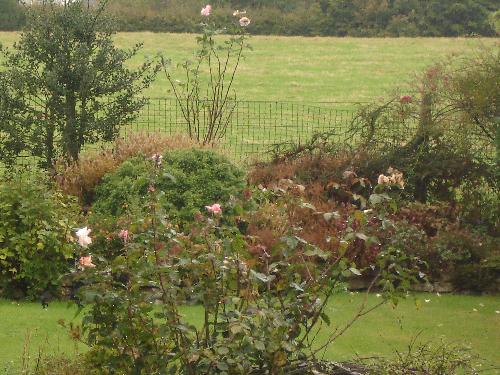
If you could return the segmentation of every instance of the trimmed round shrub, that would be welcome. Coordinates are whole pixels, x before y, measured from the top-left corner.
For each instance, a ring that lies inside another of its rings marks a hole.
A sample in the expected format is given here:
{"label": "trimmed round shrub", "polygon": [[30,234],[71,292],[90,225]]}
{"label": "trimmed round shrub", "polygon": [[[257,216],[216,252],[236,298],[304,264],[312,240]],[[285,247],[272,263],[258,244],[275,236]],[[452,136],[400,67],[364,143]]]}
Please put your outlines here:
{"label": "trimmed round shrub", "polygon": [[46,184],[40,182],[40,177],[24,174],[15,177],[11,180],[0,183],[0,295],[10,298],[35,297],[45,293],[57,294],[61,275],[69,271],[75,252],[75,247],[71,240],[72,233],[77,222],[79,208],[67,197],[57,192],[52,191]]}
{"label": "trimmed round shrub", "polygon": [[92,210],[97,214],[119,216],[143,204],[150,185],[154,184],[155,188],[161,190],[161,202],[169,219],[179,224],[192,221],[195,213],[204,210],[204,206],[216,203],[224,204],[229,201],[230,197],[241,192],[245,186],[245,173],[230,162],[227,158],[212,151],[192,149],[165,152],[163,156],[162,167],[159,172],[154,173],[151,160],[144,157],[138,157],[130,159],[122,164],[116,171],[105,176],[102,183],[96,190],[96,199]]}

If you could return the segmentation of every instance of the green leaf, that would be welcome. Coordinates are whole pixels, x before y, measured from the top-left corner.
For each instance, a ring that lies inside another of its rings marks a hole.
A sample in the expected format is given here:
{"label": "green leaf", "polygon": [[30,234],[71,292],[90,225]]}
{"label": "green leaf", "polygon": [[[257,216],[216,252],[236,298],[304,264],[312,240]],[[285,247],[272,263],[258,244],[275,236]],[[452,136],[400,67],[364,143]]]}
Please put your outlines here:
{"label": "green leaf", "polygon": [[349,269],[352,273],[356,275],[361,276],[362,274],[359,270],[353,267],[349,268]]}
{"label": "green leaf", "polygon": [[265,346],[263,342],[258,340],[255,340],[254,343],[254,345],[256,349],[261,351],[265,351]]}
{"label": "green leaf", "polygon": [[364,241],[368,240],[368,236],[363,233],[358,232],[357,234],[356,232],[356,237]]}
{"label": "green leaf", "polygon": [[227,347],[223,346],[217,348],[217,353],[221,355],[227,355],[230,351]]}
{"label": "green leaf", "polygon": [[305,255],[310,257],[317,256],[323,259],[327,259],[330,255],[330,254],[324,251],[317,247],[313,247],[308,250],[304,252],[304,256]]}
{"label": "green leaf", "polygon": [[228,363],[222,362],[218,362],[216,366],[219,370],[224,371],[228,371],[229,369],[228,365],[226,364]]}
{"label": "green leaf", "polygon": [[328,315],[324,312],[323,311],[320,315],[321,318],[329,327],[331,323],[331,321]]}
{"label": "green leaf", "polygon": [[290,286],[297,290],[301,292],[304,292],[304,290],[301,286],[296,283],[291,283]]}
{"label": "green leaf", "polygon": [[230,326],[230,330],[233,335],[235,335],[239,333],[243,332],[243,329],[241,325],[235,325],[237,324]]}
{"label": "green leaf", "polygon": [[276,278],[274,275],[270,275],[268,276],[262,273],[257,272],[253,270],[251,270],[251,275],[255,278],[265,283],[271,282],[272,281]]}

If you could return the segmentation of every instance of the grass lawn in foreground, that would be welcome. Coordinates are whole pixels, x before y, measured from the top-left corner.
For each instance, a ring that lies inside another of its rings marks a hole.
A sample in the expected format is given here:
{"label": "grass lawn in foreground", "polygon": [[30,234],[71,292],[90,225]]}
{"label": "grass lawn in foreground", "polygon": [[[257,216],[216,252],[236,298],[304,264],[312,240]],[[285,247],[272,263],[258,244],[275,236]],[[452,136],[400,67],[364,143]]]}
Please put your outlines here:
{"label": "grass lawn in foreground", "polygon": [[[420,294],[421,307],[417,310],[413,299],[404,300],[395,310],[389,306],[384,306],[359,321],[326,351],[325,358],[333,360],[346,360],[356,356],[391,355],[396,350],[405,350],[411,339],[421,332],[419,340],[425,342],[431,340],[437,343],[442,338],[450,343],[470,345],[488,364],[500,367],[500,315],[496,311],[500,311],[500,296],[475,296]],[[20,303],[0,300],[0,371],[13,360],[15,368],[19,366],[27,332],[31,332],[31,341],[30,348],[33,359],[40,348],[46,353],[62,352],[74,353],[75,345],[68,337],[65,330],[57,324],[58,319],[73,320],[76,309],[63,302],[51,303],[46,311],[37,303]],[[360,294],[340,294],[328,305],[328,313],[334,325],[346,323],[353,314],[362,298]],[[192,323],[202,320],[202,309],[197,306],[183,308],[183,312]],[[325,327],[318,338],[320,342],[326,339],[331,328]],[[371,295],[370,302],[374,303],[378,302],[377,296]],[[80,346],[80,351],[84,350],[84,346]]]}
{"label": "grass lawn in foreground", "polygon": [[[469,53],[481,46],[492,48],[499,45],[500,38],[351,38],[254,36],[249,41],[254,51],[247,51],[235,84],[239,99],[246,100],[298,101],[305,102],[338,101],[347,102],[370,101],[407,82],[413,72],[417,72],[449,55]],[[196,42],[196,34],[181,34],[139,32],[135,33],[119,33],[115,38],[118,47],[129,48],[139,42],[144,42],[144,48],[131,64],[138,65],[160,53],[171,59],[175,65],[187,58],[192,58]],[[163,73],[160,73],[150,89],[145,94],[150,97],[162,97],[173,96],[168,92],[169,86]],[[0,32],[0,43],[10,47],[18,37],[18,33]]]}

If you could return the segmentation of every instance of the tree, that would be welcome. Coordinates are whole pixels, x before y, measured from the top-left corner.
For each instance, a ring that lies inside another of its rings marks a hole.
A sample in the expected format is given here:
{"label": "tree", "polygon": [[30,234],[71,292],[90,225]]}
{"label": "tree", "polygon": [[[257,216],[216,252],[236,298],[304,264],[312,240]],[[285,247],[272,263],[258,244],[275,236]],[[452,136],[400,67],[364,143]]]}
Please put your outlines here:
{"label": "tree", "polygon": [[14,30],[18,28],[24,21],[24,15],[21,6],[17,0],[2,0],[0,3],[0,30]]}
{"label": "tree", "polygon": [[87,1],[77,0],[60,5],[53,0],[49,0],[42,5],[27,10],[27,23],[19,42],[15,44],[13,50],[2,48],[4,72],[0,74],[0,85],[3,89],[0,98],[0,147],[10,151],[0,156],[3,162],[12,163],[13,156],[25,153],[40,158],[40,166],[50,168],[59,156],[69,161],[78,159],[79,154],[85,144],[112,140],[117,136],[120,126],[135,118],[139,110],[147,101],[138,95],[151,84],[159,68],[150,60],[133,71],[124,64],[137,53],[141,47],[140,43],[129,50],[122,50],[115,47],[112,40],[114,30],[111,21],[104,13],[107,1],[103,1],[95,7],[88,6]]}

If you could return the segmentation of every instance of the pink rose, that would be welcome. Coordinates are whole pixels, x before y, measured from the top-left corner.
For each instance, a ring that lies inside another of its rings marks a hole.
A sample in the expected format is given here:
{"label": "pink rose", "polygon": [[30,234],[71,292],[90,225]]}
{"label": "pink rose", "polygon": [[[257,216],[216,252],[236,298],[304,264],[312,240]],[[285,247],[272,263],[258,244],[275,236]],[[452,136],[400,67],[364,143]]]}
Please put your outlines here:
{"label": "pink rose", "polygon": [[122,229],[119,233],[119,238],[120,238],[124,241],[126,242],[127,241],[129,237],[129,233],[128,230],[124,229]]}
{"label": "pink rose", "polygon": [[96,265],[92,263],[92,256],[90,255],[86,256],[84,256],[80,257],[79,261],[79,265],[84,268],[95,268],[96,266]]}
{"label": "pink rose", "polygon": [[213,214],[218,214],[222,213],[222,209],[220,204],[214,203],[216,204],[214,204],[210,206],[205,206],[205,207],[208,211],[209,212]]}
{"label": "pink rose", "polygon": [[239,22],[240,26],[245,27],[249,25],[250,23],[250,19],[247,17],[243,17],[241,18],[240,18]]}
{"label": "pink rose", "polygon": [[408,95],[403,95],[405,96],[401,96],[400,101],[403,104],[411,103],[412,101],[412,96]]}
{"label": "pink rose", "polygon": [[206,17],[210,16],[210,15],[212,11],[212,6],[208,4],[203,8],[202,7],[201,14],[202,16]]}

